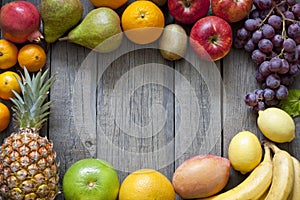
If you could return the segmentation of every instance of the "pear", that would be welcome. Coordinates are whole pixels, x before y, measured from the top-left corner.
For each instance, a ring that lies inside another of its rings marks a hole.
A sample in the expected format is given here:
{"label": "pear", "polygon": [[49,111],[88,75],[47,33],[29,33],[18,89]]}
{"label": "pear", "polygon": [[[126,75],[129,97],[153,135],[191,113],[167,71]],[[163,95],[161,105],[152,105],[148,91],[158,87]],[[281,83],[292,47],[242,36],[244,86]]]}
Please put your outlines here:
{"label": "pear", "polygon": [[77,24],[78,24],[82,17],[83,13],[83,8],[82,4],[80,0],[42,0],[40,4],[40,11],[41,17],[43,21],[43,25],[45,41],[49,43],[53,43],[54,42]]}
{"label": "pear", "polygon": [[73,43],[80,45],[98,52],[105,53],[110,52],[118,48],[122,41],[123,36],[121,27],[120,22],[120,18],[118,14],[112,9],[107,7],[101,7],[92,10],[88,13],[79,25],[78,25],[72,30],[68,34],[68,36],[59,39],[60,42],[66,40]]}

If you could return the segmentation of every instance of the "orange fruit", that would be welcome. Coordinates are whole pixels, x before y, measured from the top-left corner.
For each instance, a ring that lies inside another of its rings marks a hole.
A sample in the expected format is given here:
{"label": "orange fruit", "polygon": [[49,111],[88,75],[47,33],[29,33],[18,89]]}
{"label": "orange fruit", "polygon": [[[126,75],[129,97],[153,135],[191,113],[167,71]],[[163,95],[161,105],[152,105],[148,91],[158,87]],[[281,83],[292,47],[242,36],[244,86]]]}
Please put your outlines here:
{"label": "orange fruit", "polygon": [[22,92],[21,91],[20,86],[17,80],[18,78],[21,82],[21,80],[20,76],[16,73],[11,71],[7,71],[0,74],[0,98],[1,98],[5,100],[9,100],[11,98],[15,97],[15,96],[11,90],[13,90],[18,93]]}
{"label": "orange fruit", "polygon": [[151,169],[140,169],[128,175],[124,180],[121,185],[119,192],[119,200],[131,200],[135,199],[152,200],[154,199],[159,200],[175,200],[176,197],[174,189],[171,183],[168,178],[161,173],[155,170]]}
{"label": "orange fruit", "polygon": [[91,3],[96,7],[108,7],[114,9],[116,9],[120,7],[125,4],[128,0],[90,0]]}
{"label": "orange fruit", "polygon": [[140,44],[147,44],[153,42],[159,38],[163,30],[164,24],[165,19],[163,14],[159,7],[152,2],[143,0],[141,1],[136,1],[128,5],[124,11],[121,17],[121,21],[122,27],[128,39],[135,43]]}
{"label": "orange fruit", "polygon": [[0,132],[6,129],[8,126],[10,122],[10,111],[6,105],[0,102]]}
{"label": "orange fruit", "polygon": [[20,49],[18,55],[18,62],[21,68],[24,68],[24,65],[28,71],[31,72],[36,72],[38,71],[45,66],[46,62],[46,54],[43,48],[40,46],[36,44],[27,44]]}
{"label": "orange fruit", "polygon": [[0,69],[7,69],[14,66],[17,62],[18,48],[13,43],[8,41],[4,39],[0,39]]}

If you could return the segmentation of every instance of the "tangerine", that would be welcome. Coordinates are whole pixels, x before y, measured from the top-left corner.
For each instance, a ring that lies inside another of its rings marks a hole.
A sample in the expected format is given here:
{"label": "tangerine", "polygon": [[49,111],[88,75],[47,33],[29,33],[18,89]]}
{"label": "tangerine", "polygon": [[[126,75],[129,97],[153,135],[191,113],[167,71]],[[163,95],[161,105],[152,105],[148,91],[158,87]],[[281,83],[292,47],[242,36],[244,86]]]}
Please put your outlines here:
{"label": "tangerine", "polygon": [[130,174],[126,177],[121,185],[119,193],[119,200],[130,200],[134,199],[153,200],[153,199],[160,200],[175,200],[176,197],[174,189],[171,183],[168,178],[161,173],[155,170],[151,169],[140,169]]}
{"label": "tangerine", "polygon": [[121,21],[122,27],[128,39],[135,43],[140,44],[147,44],[153,42],[159,38],[163,31],[165,21],[164,16],[160,8],[156,4],[151,1],[141,0],[143,1],[136,1],[127,6],[123,13],[121,17]]}
{"label": "tangerine", "polygon": [[114,9],[116,9],[120,7],[125,4],[128,0],[90,0],[91,3],[96,7],[108,7]]}
{"label": "tangerine", "polygon": [[0,98],[5,99],[3,100],[8,100],[11,98],[15,97],[14,93],[11,91],[13,90],[18,93],[22,92],[19,84],[17,80],[18,78],[20,82],[21,81],[21,77],[16,73],[12,71],[6,71],[0,74]]}
{"label": "tangerine", "polygon": [[0,69],[7,69],[13,67],[17,62],[18,49],[15,44],[4,39],[0,39]]}
{"label": "tangerine", "polygon": [[10,110],[8,108],[4,103],[0,102],[0,132],[1,132],[7,128],[10,122]]}
{"label": "tangerine", "polygon": [[20,67],[24,69],[24,65],[28,71],[31,72],[36,72],[38,71],[45,66],[46,62],[46,54],[43,48],[40,46],[36,44],[27,44],[20,49],[18,56],[18,62],[20,66]]}

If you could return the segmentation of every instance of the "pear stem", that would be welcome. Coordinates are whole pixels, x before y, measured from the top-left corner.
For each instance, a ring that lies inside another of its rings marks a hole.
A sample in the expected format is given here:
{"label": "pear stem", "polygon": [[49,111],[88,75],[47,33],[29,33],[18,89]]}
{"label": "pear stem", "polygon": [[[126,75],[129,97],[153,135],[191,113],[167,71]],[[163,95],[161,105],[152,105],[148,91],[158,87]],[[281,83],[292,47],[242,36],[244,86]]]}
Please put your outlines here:
{"label": "pear stem", "polygon": [[67,36],[65,37],[59,38],[58,41],[65,41],[69,40],[69,37]]}

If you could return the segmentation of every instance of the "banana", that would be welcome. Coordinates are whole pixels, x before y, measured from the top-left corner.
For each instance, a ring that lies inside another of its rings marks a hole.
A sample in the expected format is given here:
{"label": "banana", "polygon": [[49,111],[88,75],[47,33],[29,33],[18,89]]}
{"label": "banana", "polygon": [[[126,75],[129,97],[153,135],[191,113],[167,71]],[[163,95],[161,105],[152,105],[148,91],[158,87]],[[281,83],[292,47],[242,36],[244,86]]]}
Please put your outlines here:
{"label": "banana", "polygon": [[273,167],[271,157],[270,148],[266,145],[264,145],[265,153],[263,161],[253,170],[245,180],[235,187],[223,193],[207,198],[201,199],[204,200],[244,200],[248,199],[255,200],[259,200],[262,195],[266,192],[271,184],[272,176],[272,169]]}
{"label": "banana", "polygon": [[290,200],[299,200],[300,196],[300,164],[298,160],[294,157],[292,157],[294,169],[294,182],[293,189],[290,195]]}
{"label": "banana", "polygon": [[[265,193],[256,200],[265,200],[266,197],[269,191],[270,187],[264,192]],[[271,184],[270,185],[271,187]]]}
{"label": "banana", "polygon": [[272,183],[268,194],[265,200],[287,200],[293,188],[294,178],[294,168],[292,158],[290,154],[287,151],[279,149],[274,143],[270,142],[266,142],[267,145],[271,148],[274,153],[273,160],[273,174]]}

